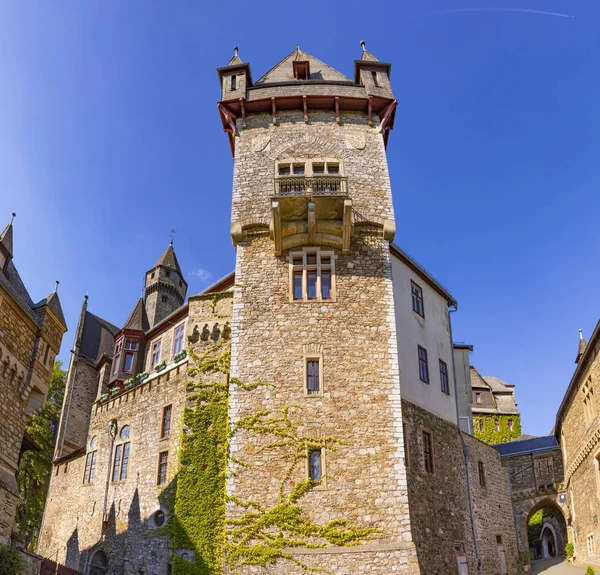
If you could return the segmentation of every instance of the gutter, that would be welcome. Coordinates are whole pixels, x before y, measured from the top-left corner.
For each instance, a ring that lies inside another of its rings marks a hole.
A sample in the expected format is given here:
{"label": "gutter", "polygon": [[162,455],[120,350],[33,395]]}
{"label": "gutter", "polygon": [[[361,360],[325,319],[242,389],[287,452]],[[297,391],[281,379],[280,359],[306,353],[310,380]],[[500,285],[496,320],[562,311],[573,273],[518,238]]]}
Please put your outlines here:
{"label": "gutter", "polygon": [[469,448],[465,441],[463,434],[460,428],[460,411],[459,407],[454,350],[452,339],[451,313],[456,312],[459,305],[455,302],[451,302],[448,311],[448,316],[453,377],[454,381],[454,391],[457,420],[457,431],[463,447],[467,485],[468,498],[474,548],[477,561],[477,570],[479,575],[483,575],[481,557],[479,551],[477,539],[477,533],[474,514],[472,490],[470,478],[469,465]]}

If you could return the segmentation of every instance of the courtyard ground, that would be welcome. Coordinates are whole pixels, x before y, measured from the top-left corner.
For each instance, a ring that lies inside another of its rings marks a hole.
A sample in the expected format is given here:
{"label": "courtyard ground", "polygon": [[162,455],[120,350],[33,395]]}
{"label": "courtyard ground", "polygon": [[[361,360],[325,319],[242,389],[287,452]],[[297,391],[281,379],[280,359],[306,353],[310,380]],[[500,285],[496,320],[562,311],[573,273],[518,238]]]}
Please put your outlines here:
{"label": "courtyard ground", "polygon": [[531,575],[581,575],[585,573],[585,569],[578,567],[571,566],[564,558],[551,558],[532,562],[532,568]]}

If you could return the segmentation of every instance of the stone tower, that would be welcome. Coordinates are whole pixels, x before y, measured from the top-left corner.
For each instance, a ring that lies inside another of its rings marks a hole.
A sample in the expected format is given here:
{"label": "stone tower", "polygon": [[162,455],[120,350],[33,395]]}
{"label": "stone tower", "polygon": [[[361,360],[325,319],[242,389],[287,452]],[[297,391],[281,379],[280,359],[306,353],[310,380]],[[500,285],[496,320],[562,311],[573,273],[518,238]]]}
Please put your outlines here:
{"label": "stone tower", "polygon": [[[218,104],[224,129],[228,134],[234,162],[231,232],[236,249],[236,260],[231,369],[230,417],[233,422],[258,414],[260,419],[281,418],[269,433],[250,425],[233,435],[230,446],[232,459],[245,462],[250,467],[233,466],[227,485],[229,519],[244,515],[243,503],[253,501],[265,510],[296,504],[295,487],[310,487],[297,502],[308,525],[324,527],[313,540],[283,528],[285,554],[295,559],[264,573],[302,573],[295,561],[336,573],[419,573],[411,537],[404,460],[402,419],[389,245],[396,230],[385,149],[396,106],[390,83],[390,65],[376,60],[363,46],[362,58],[354,63],[353,80],[298,48],[254,83],[249,66],[236,54],[226,67],[219,69],[223,98]],[[370,532],[354,539],[328,538],[330,521],[348,521],[344,530]],[[268,556],[272,550],[267,538],[256,542]],[[265,383],[250,392],[235,383]],[[309,542],[325,545],[317,550],[302,546]],[[362,544],[359,553],[349,542]]]}
{"label": "stone tower", "polygon": [[146,273],[145,284],[145,306],[150,328],[154,326],[182,305],[185,299],[188,285],[184,278],[171,243],[156,263],[154,267]]}

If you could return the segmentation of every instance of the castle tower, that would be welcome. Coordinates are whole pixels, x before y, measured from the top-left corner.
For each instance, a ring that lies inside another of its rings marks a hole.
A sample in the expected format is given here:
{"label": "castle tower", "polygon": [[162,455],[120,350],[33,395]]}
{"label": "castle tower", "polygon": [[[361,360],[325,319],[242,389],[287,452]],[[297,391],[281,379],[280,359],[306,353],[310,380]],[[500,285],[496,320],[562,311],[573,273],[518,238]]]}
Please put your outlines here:
{"label": "castle tower", "polygon": [[182,305],[185,299],[188,285],[184,278],[171,242],[171,243],[156,263],[154,267],[146,273],[145,284],[145,305],[150,329]]}
{"label": "castle tower", "polygon": [[[236,250],[236,261],[230,396],[231,421],[258,414],[259,420],[273,418],[272,433],[251,423],[233,435],[230,445],[232,460],[244,461],[249,467],[231,463],[233,473],[228,476],[228,519],[239,518],[247,511],[240,503],[253,501],[264,510],[298,505],[314,539],[281,525],[274,526],[289,542],[284,552],[295,559],[266,572],[302,573],[296,562],[335,573],[419,573],[409,520],[390,256],[390,245],[395,229],[391,190],[385,149],[396,106],[389,79],[390,65],[377,60],[363,48],[362,59],[355,62],[354,81],[298,47],[253,84],[249,65],[241,62],[237,53],[228,66],[218,70],[223,94],[218,106],[234,157],[233,196],[231,231]],[[330,521],[344,521],[344,536],[331,538]],[[236,384],[236,379],[246,384],[260,381],[266,384],[249,391]],[[249,542],[273,553],[267,538]],[[318,552],[302,546],[309,543],[325,544]],[[351,543],[363,544],[359,554]],[[235,549],[244,560],[246,550]],[[297,499],[296,487],[305,493]]]}

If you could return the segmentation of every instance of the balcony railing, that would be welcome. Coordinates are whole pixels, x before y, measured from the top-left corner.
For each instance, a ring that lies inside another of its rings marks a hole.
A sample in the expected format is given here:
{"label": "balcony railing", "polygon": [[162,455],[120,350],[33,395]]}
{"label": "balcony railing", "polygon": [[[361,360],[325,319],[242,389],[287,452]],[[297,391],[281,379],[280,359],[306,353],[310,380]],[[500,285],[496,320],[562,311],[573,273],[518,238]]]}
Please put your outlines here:
{"label": "balcony railing", "polygon": [[293,176],[289,177],[280,177],[275,179],[275,190],[276,196],[345,196],[348,194],[347,189],[347,178],[339,176],[320,176],[304,177]]}

